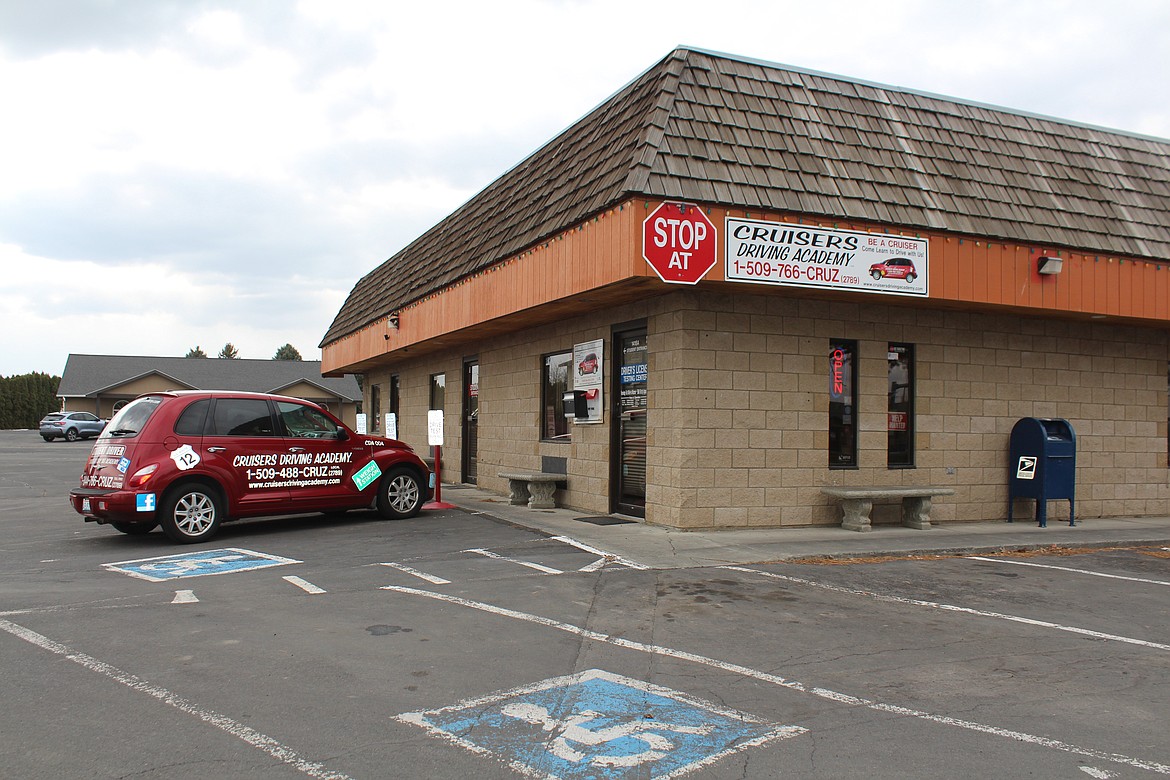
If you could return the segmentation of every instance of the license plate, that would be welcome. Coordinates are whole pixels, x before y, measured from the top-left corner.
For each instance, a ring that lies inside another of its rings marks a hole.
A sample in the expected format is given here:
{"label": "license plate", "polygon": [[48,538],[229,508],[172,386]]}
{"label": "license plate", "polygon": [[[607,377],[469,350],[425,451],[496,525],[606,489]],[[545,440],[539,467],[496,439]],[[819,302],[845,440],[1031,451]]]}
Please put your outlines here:
{"label": "license plate", "polygon": [[82,511],[86,512],[91,511],[91,506],[90,499],[86,498],[82,500]]}

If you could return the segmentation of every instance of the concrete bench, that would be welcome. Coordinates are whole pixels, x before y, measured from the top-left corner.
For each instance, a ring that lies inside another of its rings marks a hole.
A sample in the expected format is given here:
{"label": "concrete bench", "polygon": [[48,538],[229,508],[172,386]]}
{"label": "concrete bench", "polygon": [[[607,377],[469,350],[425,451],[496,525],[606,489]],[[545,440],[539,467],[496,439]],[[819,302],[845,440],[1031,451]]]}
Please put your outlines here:
{"label": "concrete bench", "polygon": [[555,508],[554,495],[558,482],[563,482],[568,478],[563,474],[553,474],[538,472],[501,472],[497,475],[508,480],[511,505],[525,505],[534,509],[550,509]]}
{"label": "concrete bench", "polygon": [[949,488],[926,486],[889,486],[843,487],[821,487],[822,494],[841,501],[843,515],[841,525],[845,530],[862,531],[872,530],[870,514],[874,500],[902,499],[902,526],[923,530],[929,529],[931,525],[929,514],[933,497],[954,495],[955,491]]}

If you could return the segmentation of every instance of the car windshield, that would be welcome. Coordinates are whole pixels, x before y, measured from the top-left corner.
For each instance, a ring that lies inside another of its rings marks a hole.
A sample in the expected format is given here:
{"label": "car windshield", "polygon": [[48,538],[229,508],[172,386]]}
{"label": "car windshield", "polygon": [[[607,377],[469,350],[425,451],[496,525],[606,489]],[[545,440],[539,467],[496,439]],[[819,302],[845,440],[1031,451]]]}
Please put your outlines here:
{"label": "car windshield", "polygon": [[116,414],[104,431],[101,438],[134,436],[139,433],[147,421],[163,399],[155,396],[149,396],[136,399],[125,406]]}

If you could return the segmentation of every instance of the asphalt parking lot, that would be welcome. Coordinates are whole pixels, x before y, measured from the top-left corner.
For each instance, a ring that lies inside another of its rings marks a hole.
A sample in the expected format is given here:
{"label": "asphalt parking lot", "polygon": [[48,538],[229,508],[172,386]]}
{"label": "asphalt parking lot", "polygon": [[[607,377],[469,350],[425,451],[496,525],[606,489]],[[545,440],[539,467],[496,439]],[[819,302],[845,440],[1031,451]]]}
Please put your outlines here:
{"label": "asphalt parking lot", "polygon": [[1081,552],[862,558],[813,564],[778,561],[662,568],[600,548],[598,539],[542,532],[493,519],[480,504],[391,523],[357,511],[338,520],[312,516],[230,524],[210,543],[176,548],[159,532],[136,538],[82,522],[63,498],[79,474],[90,444],[44,443],[32,432],[0,432],[0,692],[1,774],[11,777],[508,778],[977,777],[1116,778],[1170,775],[1166,725],[1170,711],[1170,549],[1135,543]]}

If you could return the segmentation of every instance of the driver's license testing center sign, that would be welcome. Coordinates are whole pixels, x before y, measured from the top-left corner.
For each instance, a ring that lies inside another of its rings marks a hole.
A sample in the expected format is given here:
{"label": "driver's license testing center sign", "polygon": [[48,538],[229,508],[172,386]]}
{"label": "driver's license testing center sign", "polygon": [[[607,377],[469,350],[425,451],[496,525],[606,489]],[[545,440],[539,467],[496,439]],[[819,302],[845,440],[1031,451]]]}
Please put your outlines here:
{"label": "driver's license testing center sign", "polygon": [[928,240],[897,235],[825,228],[816,226],[726,217],[725,280],[750,283],[801,286],[852,291],[919,296],[928,295]]}

